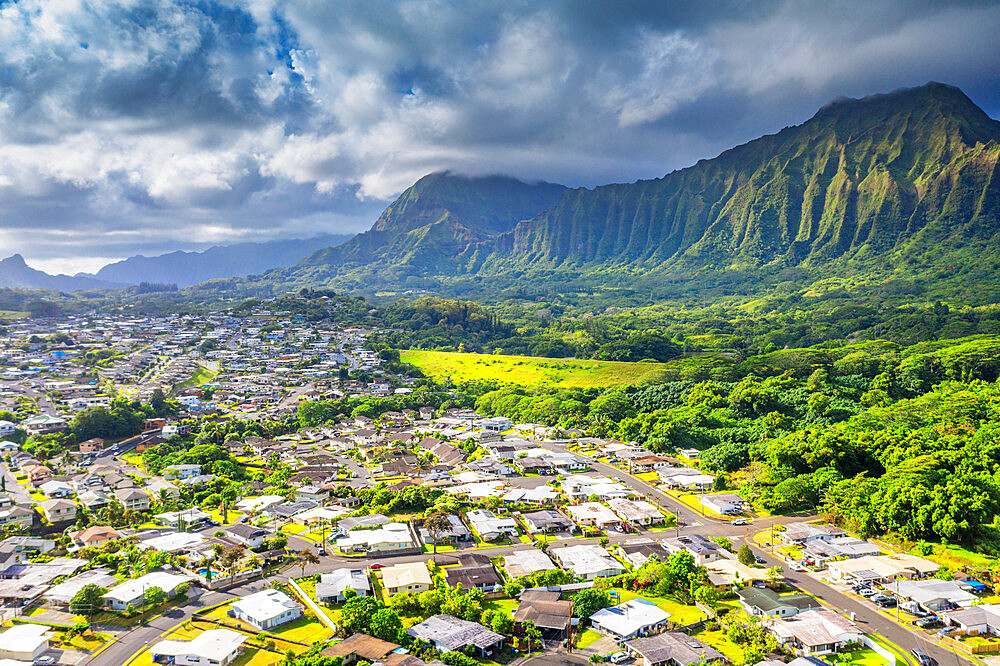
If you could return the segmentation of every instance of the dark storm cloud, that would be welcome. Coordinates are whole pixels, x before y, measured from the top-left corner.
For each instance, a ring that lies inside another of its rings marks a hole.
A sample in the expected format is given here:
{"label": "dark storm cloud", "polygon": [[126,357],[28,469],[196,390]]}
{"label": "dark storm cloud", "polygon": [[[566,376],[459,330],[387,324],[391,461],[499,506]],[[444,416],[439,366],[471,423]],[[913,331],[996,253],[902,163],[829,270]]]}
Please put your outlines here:
{"label": "dark storm cloud", "polygon": [[388,199],[427,171],[446,168],[471,173],[501,172],[581,186],[659,176],[742,142],[805,120],[833,97],[865,95],[938,80],[959,86],[995,118],[1000,110],[1000,50],[995,43],[1000,13],[997,2],[646,2],[563,0],[552,2],[394,0],[332,3],[326,0],[78,3],[69,0],[28,0],[0,6],[0,44],[0,245],[52,268],[95,267],[103,259],[231,240],[358,230],[368,225]]}

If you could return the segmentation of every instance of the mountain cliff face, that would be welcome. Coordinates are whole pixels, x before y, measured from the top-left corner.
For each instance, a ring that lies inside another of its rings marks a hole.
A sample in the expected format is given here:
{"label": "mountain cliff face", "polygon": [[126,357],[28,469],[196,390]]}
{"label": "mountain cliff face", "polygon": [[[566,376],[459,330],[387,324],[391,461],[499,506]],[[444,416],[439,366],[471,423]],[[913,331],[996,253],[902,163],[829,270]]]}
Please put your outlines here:
{"label": "mountain cliff face", "polygon": [[639,288],[651,294],[669,284],[692,293],[705,284],[743,283],[757,288],[792,269],[799,283],[830,277],[876,283],[902,279],[934,286],[938,293],[959,289],[974,294],[984,280],[1000,298],[1000,171],[1000,127],[958,89],[935,83],[858,100],[844,99],[829,104],[804,123],[758,139],[658,179],[569,190],[553,184],[529,185],[507,178],[471,179],[440,173],[423,178],[388,207],[372,228],[340,247],[317,252],[290,269],[267,276],[274,285],[326,284],[346,290],[371,291],[409,287],[478,296],[491,289],[556,290],[570,284],[584,288]]}
{"label": "mountain cliff face", "polygon": [[331,272],[346,276],[349,282],[360,288],[369,283],[391,284],[408,276],[444,275],[469,271],[469,265],[482,250],[491,251],[496,238],[501,234],[512,232],[519,221],[531,218],[554,204],[565,190],[565,186],[548,183],[525,183],[512,178],[497,176],[469,178],[443,172],[425,176],[399,196],[381,215],[370,230],[337,247],[321,250],[302,260],[298,265],[283,273],[299,280],[312,276],[321,281],[329,278]]}
{"label": "mountain cliff face", "polygon": [[914,242],[966,241],[993,237],[1000,227],[1000,181],[997,177],[1000,127],[958,89],[938,84],[868,98],[833,102],[803,124],[751,142],[657,180],[568,191],[554,207],[533,220],[520,224],[506,243],[520,264],[569,262],[582,267],[611,264],[729,268],[772,264],[817,266],[841,257],[912,253]]}
{"label": "mountain cliff face", "polygon": [[124,284],[137,284],[141,282],[174,283],[184,287],[208,280],[261,273],[269,269],[284,267],[293,264],[319,249],[337,245],[347,241],[351,236],[327,234],[306,239],[294,239],[255,243],[241,243],[225,246],[216,246],[200,252],[177,251],[163,255],[150,257],[139,255],[101,267],[95,277],[102,280]]}

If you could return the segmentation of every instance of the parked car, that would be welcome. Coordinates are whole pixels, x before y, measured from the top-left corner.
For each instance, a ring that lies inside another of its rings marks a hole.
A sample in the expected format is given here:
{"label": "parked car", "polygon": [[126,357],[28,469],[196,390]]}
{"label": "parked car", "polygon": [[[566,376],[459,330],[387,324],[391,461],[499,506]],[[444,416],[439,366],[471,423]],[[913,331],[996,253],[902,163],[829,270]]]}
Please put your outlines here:
{"label": "parked car", "polygon": [[858,592],[859,595],[866,598],[874,597],[878,594],[877,591],[871,588],[864,588]]}
{"label": "parked car", "polygon": [[761,557],[757,556],[755,559],[757,564],[761,564],[762,565],[767,564],[766,560]]}
{"label": "parked car", "polygon": [[375,562],[377,563],[372,563],[368,568],[373,571],[377,571],[382,569],[386,567],[386,565],[381,563]]}
{"label": "parked car", "polygon": [[897,602],[894,598],[882,595],[878,595],[880,596],[873,597],[872,600],[875,604],[883,608],[892,608],[896,606]]}
{"label": "parked car", "polygon": [[806,570],[806,567],[800,563],[793,562],[789,565],[792,571],[798,572],[802,572]]}
{"label": "parked car", "polygon": [[620,664],[625,662],[629,660],[629,656],[626,652],[619,651],[609,656],[609,661],[614,664]]}
{"label": "parked car", "polygon": [[941,621],[937,617],[933,616],[929,616],[918,619],[914,621],[915,626],[922,629],[929,629],[937,627],[941,625]]}
{"label": "parked car", "polygon": [[956,631],[958,628],[950,626],[945,626],[936,633],[937,638],[941,638],[947,635]]}
{"label": "parked car", "polygon": [[937,666],[937,661],[925,653],[924,651],[919,648],[912,648],[911,653],[917,661],[919,666]]}

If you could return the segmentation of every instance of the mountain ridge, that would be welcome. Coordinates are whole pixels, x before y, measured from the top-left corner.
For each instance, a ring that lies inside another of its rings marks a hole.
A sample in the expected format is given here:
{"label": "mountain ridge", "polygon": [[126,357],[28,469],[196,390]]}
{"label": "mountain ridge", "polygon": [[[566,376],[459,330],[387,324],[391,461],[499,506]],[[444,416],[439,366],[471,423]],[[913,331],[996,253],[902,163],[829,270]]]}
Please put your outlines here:
{"label": "mountain ridge", "polygon": [[[495,206],[474,182],[448,173],[425,176],[393,202],[371,228],[334,252],[319,251],[291,268],[269,274],[264,280],[291,286],[318,284],[356,291],[402,288],[481,295],[486,283],[520,289],[519,282],[556,290],[560,284],[639,288],[655,292],[661,283],[677,286],[691,277],[751,283],[793,267],[814,279],[860,275],[865,279],[951,279],[971,288],[976,276],[993,285],[992,272],[1000,268],[1000,144],[1000,126],[956,87],[933,83],[858,99],[838,99],[822,107],[806,121],[760,137],[655,179],[560,190],[550,205],[520,220],[506,219],[512,226],[490,225],[468,209]],[[435,206],[436,186],[454,194],[472,189],[474,201],[458,216],[454,204]]]}

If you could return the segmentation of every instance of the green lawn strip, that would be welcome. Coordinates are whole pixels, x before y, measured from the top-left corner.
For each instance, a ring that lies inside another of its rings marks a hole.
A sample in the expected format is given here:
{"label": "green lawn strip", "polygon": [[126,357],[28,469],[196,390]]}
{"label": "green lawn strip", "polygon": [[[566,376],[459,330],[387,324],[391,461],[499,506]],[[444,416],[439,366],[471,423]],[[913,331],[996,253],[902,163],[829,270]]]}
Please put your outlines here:
{"label": "green lawn strip", "polygon": [[588,629],[577,636],[576,649],[583,649],[588,647],[597,641],[602,635],[594,629]]}
{"label": "green lawn strip", "polygon": [[873,634],[868,634],[871,639],[879,645],[893,653],[901,663],[912,666],[912,663],[910,659],[906,654],[904,650],[881,635],[872,633]]}
{"label": "green lawn strip", "polygon": [[703,630],[692,634],[692,637],[700,639],[710,646],[722,653],[731,661],[735,663],[741,663],[744,656],[743,648],[729,640],[725,631],[721,629],[711,631]]}
{"label": "green lawn strip", "polygon": [[706,616],[701,610],[694,606],[689,606],[672,599],[664,597],[658,597],[643,593],[638,593],[620,588],[613,588],[618,592],[620,602],[625,602],[637,598],[643,598],[653,603],[663,610],[671,614],[670,621],[678,625],[686,625],[702,620]]}

